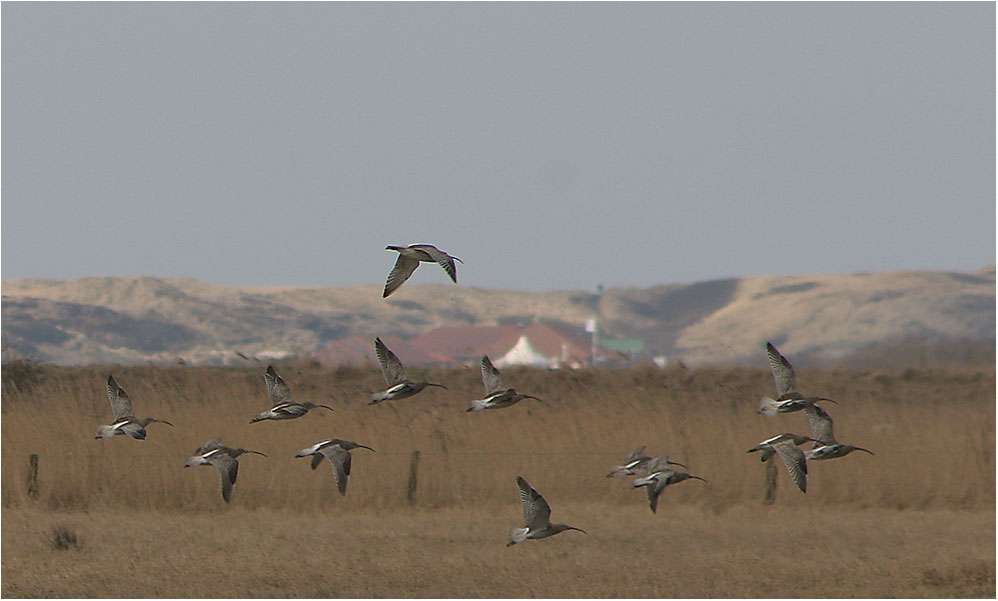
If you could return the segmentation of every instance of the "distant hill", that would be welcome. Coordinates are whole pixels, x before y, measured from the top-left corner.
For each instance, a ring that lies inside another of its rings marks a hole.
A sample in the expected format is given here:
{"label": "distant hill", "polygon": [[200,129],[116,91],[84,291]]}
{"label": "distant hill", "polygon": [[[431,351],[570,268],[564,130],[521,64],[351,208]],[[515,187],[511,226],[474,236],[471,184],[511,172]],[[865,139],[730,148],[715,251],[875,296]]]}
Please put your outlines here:
{"label": "distant hill", "polygon": [[58,281],[27,279],[2,281],[2,341],[6,356],[30,357],[58,364],[125,363],[229,363],[242,360],[239,354],[262,359],[309,355],[334,340],[353,335],[413,337],[442,326],[529,323],[539,318],[581,327],[598,313],[600,336],[644,339],[648,355],[665,355],[689,365],[758,362],[762,344],[769,339],[795,359],[813,362],[834,360],[897,340],[964,340],[995,345],[995,268],[967,273],[914,271],[800,276],[764,276],[637,288],[611,288],[599,295],[582,291],[530,292],[482,289],[451,285],[407,285],[389,299],[382,300],[380,286],[333,288],[284,287],[254,288],[215,286],[188,279],[143,277],[103,277]]}

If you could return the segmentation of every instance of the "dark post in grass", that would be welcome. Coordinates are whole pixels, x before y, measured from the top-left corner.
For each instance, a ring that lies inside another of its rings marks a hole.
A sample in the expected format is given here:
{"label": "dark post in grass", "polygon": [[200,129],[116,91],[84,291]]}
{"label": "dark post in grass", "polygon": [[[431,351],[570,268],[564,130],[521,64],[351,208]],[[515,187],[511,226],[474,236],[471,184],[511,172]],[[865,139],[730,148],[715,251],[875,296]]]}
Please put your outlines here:
{"label": "dark post in grass", "polygon": [[777,477],[777,468],[775,464],[775,458],[771,457],[769,461],[766,462],[766,490],[763,502],[765,504],[772,504],[775,500]]}
{"label": "dark post in grass", "polygon": [[414,504],[418,480],[418,466],[420,458],[420,450],[413,450],[411,456],[408,484],[407,498],[409,505]]}
{"label": "dark post in grass", "polygon": [[38,454],[31,454],[29,458],[29,466],[27,480],[27,492],[30,498],[37,498],[39,490],[38,487]]}

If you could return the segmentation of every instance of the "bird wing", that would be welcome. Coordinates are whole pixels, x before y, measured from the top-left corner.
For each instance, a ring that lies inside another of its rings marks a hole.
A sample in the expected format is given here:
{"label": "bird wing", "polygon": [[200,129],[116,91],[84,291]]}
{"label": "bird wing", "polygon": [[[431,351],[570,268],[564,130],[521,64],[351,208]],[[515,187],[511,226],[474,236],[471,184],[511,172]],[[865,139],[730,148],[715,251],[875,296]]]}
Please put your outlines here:
{"label": "bird wing", "polygon": [[383,298],[386,298],[401,286],[408,279],[419,265],[419,260],[400,254],[393,268],[389,274],[386,283],[383,294]]}
{"label": "bird wing", "polygon": [[352,456],[350,452],[341,449],[337,447],[328,447],[320,452],[328,458],[331,464],[334,477],[340,494],[344,495],[346,490],[348,477],[350,473],[351,463]]}
{"label": "bird wing", "polygon": [[656,478],[653,483],[646,486],[649,505],[653,513],[657,513],[657,508],[658,500],[661,494],[665,489],[667,485],[667,479],[663,478]]}
{"label": "bird wing", "polygon": [[807,469],[805,456],[801,450],[791,441],[787,441],[772,445],[773,448],[781,458],[785,464],[791,477],[797,485],[802,491],[806,492],[806,479]]}
{"label": "bird wing", "polygon": [[646,445],[642,445],[629,453],[625,458],[624,464],[629,463],[635,461],[639,461],[643,459],[649,459],[644,453]]}
{"label": "bird wing", "polygon": [[107,382],[107,393],[115,420],[118,421],[134,416],[130,399],[125,391],[117,384],[112,375],[109,375]]}
{"label": "bird wing", "polygon": [[199,446],[194,452],[195,455],[202,455],[207,452],[214,449],[221,448],[222,446],[220,437],[217,437],[206,442]]}
{"label": "bird wing", "polygon": [[445,252],[440,250],[434,246],[426,244],[420,244],[418,245],[411,245],[410,248],[418,249],[424,252],[428,255],[442,267],[455,284],[457,283],[456,270],[456,266],[454,261],[454,257]]}
{"label": "bird wing", "polygon": [[766,347],[769,360],[778,393],[781,397],[787,393],[796,392],[795,376],[795,372],[788,360],[768,341]]}
{"label": "bird wing", "polygon": [[549,519],[551,510],[544,498],[521,477],[517,477],[517,483],[519,488],[524,515],[524,525],[531,530],[537,530],[542,529],[550,523]]}
{"label": "bird wing", "polygon": [[325,455],[318,453],[311,455],[311,469],[314,470],[318,467],[323,460]]}
{"label": "bird wing", "polygon": [[291,402],[292,399],[290,389],[281,377],[277,373],[272,366],[268,366],[264,376],[270,398],[273,406],[276,406],[282,403]]}
{"label": "bird wing", "polygon": [[227,502],[230,502],[232,491],[233,486],[236,481],[238,472],[238,463],[236,459],[225,453],[217,453],[208,460],[219,472],[223,499]]}
{"label": "bird wing", "polygon": [[380,338],[376,338],[375,344],[376,348],[376,354],[378,358],[381,370],[386,382],[389,386],[393,386],[407,380],[403,365],[394,353],[384,345]]}
{"label": "bird wing", "polygon": [[804,406],[804,412],[810,424],[813,438],[826,445],[836,444],[832,429],[833,425],[833,421],[829,414],[820,407],[812,403],[810,403]]}
{"label": "bird wing", "polygon": [[645,467],[646,473],[650,474],[658,471],[667,472],[674,472],[669,466],[669,460],[668,455],[660,455],[650,460]]}
{"label": "bird wing", "polygon": [[481,363],[482,379],[487,395],[491,395],[505,390],[504,380],[498,369],[494,367],[487,355],[482,357]]}

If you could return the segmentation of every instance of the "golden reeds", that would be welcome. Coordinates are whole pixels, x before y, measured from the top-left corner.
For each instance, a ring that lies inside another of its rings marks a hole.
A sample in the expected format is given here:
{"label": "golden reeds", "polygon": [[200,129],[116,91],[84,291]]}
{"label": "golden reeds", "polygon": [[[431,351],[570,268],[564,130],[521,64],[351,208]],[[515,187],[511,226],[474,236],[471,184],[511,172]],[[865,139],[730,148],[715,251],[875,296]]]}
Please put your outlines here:
{"label": "golden reeds", "polygon": [[[244,456],[232,502],[235,507],[338,511],[405,507],[411,451],[421,451],[416,507],[428,508],[508,505],[515,496],[515,476],[522,475],[552,498],[643,507],[643,496],[623,482],[603,478],[605,471],[633,447],[647,443],[650,454],[666,452],[709,481],[705,486],[670,487],[661,507],[691,505],[718,511],[763,499],[764,470],[757,457],[743,452],[758,441],[785,431],[809,432],[802,412],[769,418],[755,414],[760,396],[772,393],[769,370],[713,370],[655,369],[552,371],[507,368],[509,379],[545,400],[479,414],[465,413],[468,400],[481,395],[478,369],[412,370],[411,376],[445,383],[450,390],[428,390],[410,399],[367,407],[367,394],[384,386],[378,370],[326,369],[310,364],[280,366],[296,400],[330,404],[336,409],[285,422],[248,424],[250,418],[270,405],[259,369],[130,367],[39,368],[34,379],[4,375],[3,416],[3,506],[72,509],[125,507],[137,509],[215,511],[223,508],[215,470],[182,469],[184,461],[199,444],[220,434],[227,444],[264,451],[270,457]],[[801,494],[779,473],[777,507],[992,508],[995,500],[995,371],[956,370],[877,373],[799,370],[798,381],[805,389],[840,401],[829,406],[840,441],[870,448],[877,456],[854,456],[812,465],[807,496]],[[102,384],[110,371],[132,397],[137,416],[153,415],[174,422],[175,428],[151,423],[145,442],[128,439],[93,440],[95,428],[111,416]],[[375,447],[376,453],[355,454],[348,495],[340,498],[326,464],[313,473],[306,460],[294,459],[295,451],[329,436],[353,440]],[[39,496],[28,498],[25,475],[31,453],[39,454]]]}

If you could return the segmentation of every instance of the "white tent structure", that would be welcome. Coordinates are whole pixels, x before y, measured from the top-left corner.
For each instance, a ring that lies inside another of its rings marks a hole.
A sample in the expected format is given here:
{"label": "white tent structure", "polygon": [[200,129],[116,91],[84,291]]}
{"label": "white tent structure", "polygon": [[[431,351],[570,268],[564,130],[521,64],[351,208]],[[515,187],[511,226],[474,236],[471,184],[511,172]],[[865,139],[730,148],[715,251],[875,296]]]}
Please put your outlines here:
{"label": "white tent structure", "polygon": [[492,362],[498,367],[503,367],[511,365],[524,365],[547,368],[550,367],[557,367],[558,363],[558,358],[544,355],[535,349],[526,336],[520,336],[517,342],[507,353]]}

